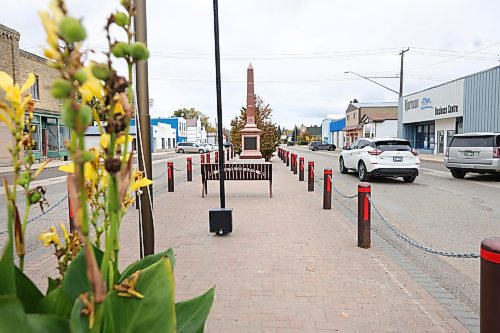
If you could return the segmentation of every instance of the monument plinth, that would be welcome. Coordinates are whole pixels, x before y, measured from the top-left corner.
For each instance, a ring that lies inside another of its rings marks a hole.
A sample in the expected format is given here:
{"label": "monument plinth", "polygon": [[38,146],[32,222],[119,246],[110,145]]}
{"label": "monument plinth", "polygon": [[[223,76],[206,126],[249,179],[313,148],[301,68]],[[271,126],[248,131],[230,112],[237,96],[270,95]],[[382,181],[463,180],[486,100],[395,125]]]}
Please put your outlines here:
{"label": "monument plinth", "polygon": [[251,64],[250,64],[247,70],[247,112],[246,123],[244,127],[240,132],[242,136],[242,151],[240,155],[240,159],[261,159],[262,155],[260,151],[260,136],[262,131],[258,129],[255,123],[255,104],[254,83],[253,68]]}

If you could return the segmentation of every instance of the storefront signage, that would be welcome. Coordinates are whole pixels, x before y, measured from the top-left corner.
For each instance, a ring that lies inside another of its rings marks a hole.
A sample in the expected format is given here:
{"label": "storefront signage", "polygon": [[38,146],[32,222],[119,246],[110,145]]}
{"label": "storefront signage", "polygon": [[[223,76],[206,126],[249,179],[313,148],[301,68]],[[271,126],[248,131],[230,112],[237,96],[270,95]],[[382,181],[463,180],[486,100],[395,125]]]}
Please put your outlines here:
{"label": "storefront signage", "polygon": [[464,80],[461,79],[417,93],[405,97],[401,100],[400,105],[404,110],[400,113],[402,123],[411,123],[436,120],[437,119],[451,118],[463,116],[463,94]]}

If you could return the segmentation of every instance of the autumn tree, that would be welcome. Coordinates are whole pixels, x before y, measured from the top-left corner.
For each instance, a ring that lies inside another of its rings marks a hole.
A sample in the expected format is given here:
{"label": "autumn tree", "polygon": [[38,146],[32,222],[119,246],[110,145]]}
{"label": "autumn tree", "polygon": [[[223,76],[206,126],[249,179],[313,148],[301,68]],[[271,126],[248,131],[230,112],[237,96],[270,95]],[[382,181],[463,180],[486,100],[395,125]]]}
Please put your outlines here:
{"label": "autumn tree", "polygon": [[201,124],[205,130],[209,133],[216,132],[216,130],[209,121],[210,117],[199,111],[194,108],[183,108],[174,111],[173,116],[178,117],[182,117],[186,119],[199,119],[201,122]]}
{"label": "autumn tree", "polygon": [[[272,109],[256,94],[255,111],[255,120],[257,127],[262,131],[260,139],[260,152],[267,162],[273,155],[279,143],[277,136],[276,124],[272,123],[271,117]],[[236,153],[241,153],[242,149],[242,140],[240,132],[244,127],[246,123],[247,110],[246,107],[242,107],[240,111],[240,115],[231,120],[231,141]]]}

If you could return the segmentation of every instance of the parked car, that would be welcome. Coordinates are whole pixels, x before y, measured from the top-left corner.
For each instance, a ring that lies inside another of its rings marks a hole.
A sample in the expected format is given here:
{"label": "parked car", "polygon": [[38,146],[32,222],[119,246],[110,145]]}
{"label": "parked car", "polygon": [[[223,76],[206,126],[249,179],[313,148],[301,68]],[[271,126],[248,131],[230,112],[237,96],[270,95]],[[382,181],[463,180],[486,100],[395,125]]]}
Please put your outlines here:
{"label": "parked car", "polygon": [[294,146],[295,144],[295,142],[291,141],[287,141],[287,146]]}
{"label": "parked car", "polygon": [[454,135],[449,145],[446,150],[444,159],[445,165],[450,171],[453,177],[463,179],[468,172],[483,174],[489,173],[496,174],[500,174],[500,133],[487,132],[477,133],[472,133],[458,134]]}
{"label": "parked car", "polygon": [[181,142],[176,145],[175,152],[178,153],[201,153],[199,154],[210,152],[208,148],[203,145],[198,143],[185,142]]}
{"label": "parked car", "polygon": [[204,143],[203,145],[208,148],[209,152],[215,151],[213,150],[215,149],[213,145],[209,143]]}
{"label": "parked car", "polygon": [[330,144],[326,142],[316,141],[311,141],[309,144],[309,150],[315,151],[320,150],[326,150],[333,151],[337,148],[336,147],[334,144]]}
{"label": "parked car", "polygon": [[342,151],[339,159],[340,173],[345,174],[350,170],[357,171],[360,181],[369,181],[371,177],[378,176],[402,177],[405,183],[410,183],[414,182],[419,173],[420,162],[417,151],[413,149],[409,141],[401,139],[389,138],[362,138],[355,141],[346,149]]}

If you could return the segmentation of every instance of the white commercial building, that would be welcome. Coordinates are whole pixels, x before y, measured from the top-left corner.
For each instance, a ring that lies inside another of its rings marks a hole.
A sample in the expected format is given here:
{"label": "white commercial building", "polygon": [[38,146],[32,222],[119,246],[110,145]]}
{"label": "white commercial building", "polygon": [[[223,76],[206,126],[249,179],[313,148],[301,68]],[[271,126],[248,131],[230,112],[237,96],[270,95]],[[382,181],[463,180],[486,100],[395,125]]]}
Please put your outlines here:
{"label": "white commercial building", "polygon": [[206,143],[207,141],[206,132],[204,128],[203,128],[201,124],[201,120],[197,119],[186,119],[186,125],[187,141],[190,142],[195,142]]}
{"label": "white commercial building", "polygon": [[176,129],[172,128],[171,124],[161,123],[157,123],[157,125],[152,125],[151,130],[153,135],[152,150],[154,152],[162,151],[165,150],[175,148],[176,142]]}

